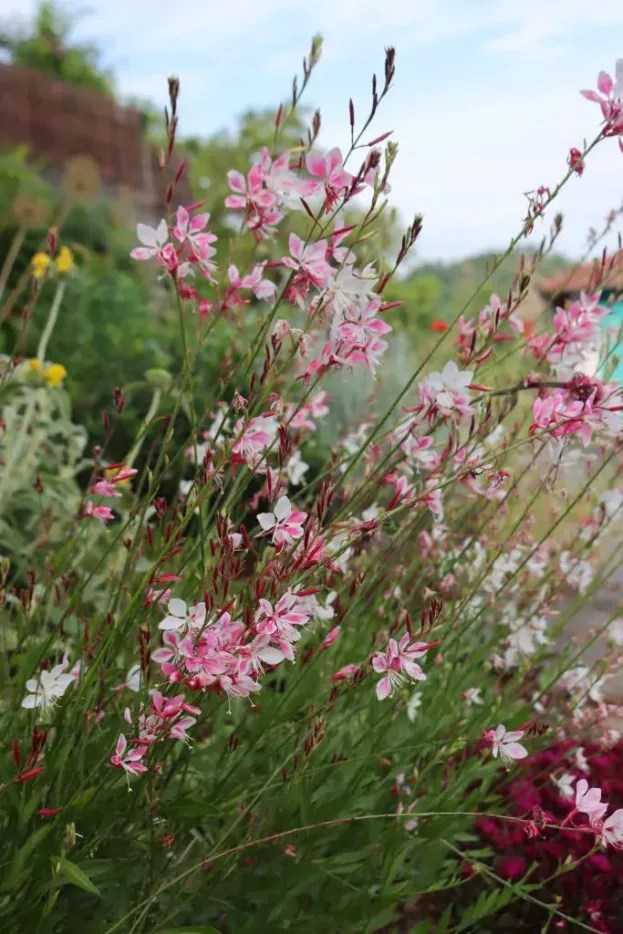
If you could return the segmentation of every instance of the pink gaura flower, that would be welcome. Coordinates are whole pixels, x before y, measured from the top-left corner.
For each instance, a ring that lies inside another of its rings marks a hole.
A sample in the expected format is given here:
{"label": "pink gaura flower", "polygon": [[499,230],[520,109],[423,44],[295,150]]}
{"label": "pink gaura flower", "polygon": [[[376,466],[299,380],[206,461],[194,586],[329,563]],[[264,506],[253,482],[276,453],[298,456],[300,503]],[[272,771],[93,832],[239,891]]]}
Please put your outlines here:
{"label": "pink gaura flower", "polygon": [[404,678],[401,671],[414,681],[426,681],[426,676],[421,667],[416,663],[416,659],[423,657],[427,650],[432,647],[429,643],[410,643],[410,634],[405,634],[398,643],[395,639],[390,639],[386,650],[375,654],[372,660],[372,666],[375,671],[383,676],[376,686],[376,692],[379,700],[383,700],[394,693],[395,689],[402,684]]}
{"label": "pink gaura flower", "polygon": [[164,603],[169,600],[172,592],[171,588],[160,590],[157,588],[149,588],[145,597],[145,604],[150,605],[154,603]]}
{"label": "pink gaura flower", "polygon": [[282,264],[302,274],[309,283],[319,288],[323,288],[328,282],[331,276],[331,268],[327,261],[327,241],[323,240],[306,245],[296,234],[291,233],[289,237],[289,244],[290,256],[282,258]]}
{"label": "pink gaura flower", "polygon": [[246,289],[251,290],[258,299],[268,301],[272,300],[278,287],[271,281],[262,278],[264,267],[263,265],[256,265],[248,275],[241,277],[236,266],[232,264],[228,268],[228,277],[232,286],[237,290]]}
{"label": "pink gaura flower", "polygon": [[332,680],[337,681],[346,680],[355,676],[360,672],[360,668],[357,664],[350,663],[340,669],[332,675]]}
{"label": "pink gaura flower", "polygon": [[227,173],[228,184],[234,194],[229,196],[225,200],[226,207],[234,210],[256,208],[268,209],[275,206],[277,200],[274,194],[264,187],[262,173],[259,166],[253,166],[246,179],[239,171],[232,170]]}
{"label": "pink gaura flower", "polygon": [[234,428],[237,439],[232,447],[232,453],[238,460],[243,461],[253,470],[265,472],[266,464],[263,454],[266,448],[274,442],[277,435],[278,427],[277,420],[271,415],[263,415],[251,419],[245,427],[243,418],[237,421]]}
{"label": "pink gaura flower", "polygon": [[293,428],[304,428],[310,431],[316,431],[316,425],[311,419],[322,417],[329,412],[329,407],[324,403],[328,395],[326,391],[322,390],[315,395],[309,402],[305,403],[298,408],[293,403],[286,406],[286,415],[288,419],[288,425]]}
{"label": "pink gaura flower", "polygon": [[99,480],[91,487],[90,492],[93,495],[97,495],[105,497],[117,498],[121,496],[121,494],[113,483],[107,480]]}
{"label": "pink gaura flower", "polygon": [[[597,79],[597,88],[599,93],[589,90],[584,90],[580,92],[586,99],[599,104],[605,123],[605,135],[611,136],[623,134],[623,69],[618,61],[617,66],[617,83],[616,88],[613,80],[607,72],[601,70]],[[623,144],[620,140],[619,146],[623,152]]]}
{"label": "pink gaura flower", "polygon": [[169,719],[177,717],[183,712],[192,713],[198,715],[200,714],[200,709],[187,703],[183,693],[171,698],[166,697],[159,691],[155,690],[152,694],[152,698],[153,711],[158,718],[165,719]]}
{"label": "pink gaura flower", "polygon": [[[404,814],[411,815],[419,802],[417,800],[413,800],[405,809],[405,805],[403,801],[399,802],[396,808],[396,813],[399,817]],[[418,825],[419,822],[417,817],[411,817],[403,823],[404,829],[408,831],[415,829]]]}
{"label": "pink gaura flower", "polygon": [[272,542],[281,548],[284,544],[291,544],[302,537],[304,533],[303,526],[308,514],[304,512],[293,509],[287,496],[282,496],[277,502],[273,512],[258,514],[257,518],[258,522],[264,531],[272,531]]}
{"label": "pink gaura flower", "polygon": [[246,697],[253,693],[257,692],[262,689],[259,684],[250,676],[250,663],[246,660],[241,660],[233,671],[229,674],[220,676],[220,686],[225,693],[230,697]]}
{"label": "pink gaura flower", "polygon": [[309,153],[306,158],[306,165],[310,175],[321,180],[325,190],[325,211],[330,211],[342,193],[351,186],[353,179],[352,175],[343,169],[343,158],[341,150],[337,147],[330,150],[325,156],[315,153]]}
{"label": "pink gaura flower", "polygon": [[217,240],[217,236],[209,232],[203,232],[209,221],[210,213],[197,214],[192,219],[187,209],[181,206],[176,211],[176,223],[173,229],[173,236],[182,244],[188,244],[194,253],[199,254]]}
{"label": "pink gaura flower", "polygon": [[489,730],[484,734],[491,744],[494,758],[500,757],[505,764],[510,764],[513,760],[525,758],[528,754],[527,750],[519,742],[524,734],[522,730],[514,731],[507,731],[505,726],[501,724],[494,730]]}
{"label": "pink gaura flower", "polygon": [[248,644],[242,647],[241,653],[249,659],[252,669],[260,675],[264,672],[264,664],[271,666],[275,666],[281,663],[286,657],[285,653],[271,644],[271,636],[266,634],[259,634]]}
{"label": "pink gaura flower", "polygon": [[310,180],[303,179],[290,169],[291,153],[286,150],[273,160],[267,147],[262,148],[259,160],[256,164],[266,188],[274,194],[280,203],[288,203],[294,199],[309,197],[317,191],[319,186],[317,182]]}
{"label": "pink gaura flower", "polygon": [[283,595],[274,607],[271,602],[263,598],[259,599],[259,606],[254,617],[255,630],[259,634],[266,634],[270,636],[272,642],[276,643],[289,660],[293,660],[292,644],[300,639],[300,634],[296,627],[303,626],[309,622],[309,613],[302,608],[295,595],[290,593]]}
{"label": "pink gaura flower", "polygon": [[325,637],[321,645],[321,649],[325,650],[331,647],[339,637],[340,633],[340,627],[338,626],[330,630]]}
{"label": "pink gaura flower", "polygon": [[110,471],[115,470],[119,467],[118,471],[109,477],[111,483],[117,484],[132,478],[137,474],[137,469],[129,467],[122,464],[123,465],[112,465],[106,468],[107,472]]}
{"label": "pink gaura flower", "polygon": [[91,501],[87,500],[84,507],[84,516],[94,517],[105,523],[115,518],[115,513],[109,508],[111,507],[101,505],[97,506]]}
{"label": "pink gaura flower", "polygon": [[591,825],[597,824],[607,811],[608,805],[601,802],[601,789],[597,787],[590,788],[586,779],[582,778],[576,783],[575,792],[575,810],[586,814],[589,818]]}
{"label": "pink gaura flower", "polygon": [[427,505],[433,515],[437,519],[443,519],[444,511],[442,497],[442,490],[439,488],[435,488],[435,481],[429,480],[426,484],[424,494],[421,501]]}
{"label": "pink gaura flower", "polygon": [[182,717],[174,722],[168,734],[174,739],[180,740],[190,745],[190,738],[187,734],[187,730],[196,723],[196,717]]}
{"label": "pink gaura flower", "polygon": [[404,453],[408,460],[414,462],[414,466],[421,470],[433,470],[440,464],[440,457],[433,447],[433,438],[429,435],[420,436],[411,431],[401,446]]}
{"label": "pink gaura flower", "polygon": [[111,757],[110,762],[115,768],[124,770],[127,775],[137,775],[148,770],[146,766],[142,764],[140,760],[145,756],[146,751],[146,747],[136,747],[126,752],[128,745],[126,738],[123,734],[120,734],[116,746],[115,752]]}

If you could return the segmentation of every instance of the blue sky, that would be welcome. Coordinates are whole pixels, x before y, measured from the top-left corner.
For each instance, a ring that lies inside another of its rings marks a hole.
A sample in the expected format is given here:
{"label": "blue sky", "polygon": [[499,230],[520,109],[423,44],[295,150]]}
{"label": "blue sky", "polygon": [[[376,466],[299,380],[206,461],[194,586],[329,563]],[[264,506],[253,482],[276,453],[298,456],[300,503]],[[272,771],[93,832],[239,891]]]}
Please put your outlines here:
{"label": "blue sky", "polygon": [[[372,136],[393,128],[400,149],[391,198],[407,222],[415,211],[424,212],[425,222],[419,249],[420,259],[453,259],[488,248],[502,249],[518,228],[525,206],[524,192],[543,184],[554,185],[564,172],[567,151],[598,131],[599,110],[579,96],[578,88],[594,87],[598,70],[614,71],[615,59],[623,57],[623,0],[316,0],[312,3],[274,0],[91,0],[89,13],[81,19],[75,35],[98,40],[116,74],[120,92],[165,103],[167,74],[174,72],[181,76],[181,132],[200,135],[235,125],[236,116],[249,107],[273,105],[285,96],[313,33],[320,32],[325,40],[323,59],[310,86],[306,103],[320,107],[323,115],[322,146],[345,144],[348,132],[347,101],[352,96],[359,114],[366,110],[372,70],[382,71],[384,45],[397,47],[396,86],[380,112]],[[571,256],[583,253],[589,226],[600,227],[607,212],[623,202],[623,157],[612,140],[594,154],[582,179],[572,178],[558,204],[566,219],[560,247]],[[26,16],[37,6],[32,0],[0,0],[2,19]],[[64,3],[66,9],[84,9],[82,3]]]}

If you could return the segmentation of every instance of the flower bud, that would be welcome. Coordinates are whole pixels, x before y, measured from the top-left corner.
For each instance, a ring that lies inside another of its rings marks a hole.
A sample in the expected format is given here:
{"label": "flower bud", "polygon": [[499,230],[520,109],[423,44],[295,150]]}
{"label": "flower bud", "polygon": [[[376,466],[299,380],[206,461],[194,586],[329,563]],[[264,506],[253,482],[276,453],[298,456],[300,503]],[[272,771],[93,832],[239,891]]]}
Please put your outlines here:
{"label": "flower bud", "polygon": [[147,382],[152,388],[167,391],[171,388],[173,381],[172,375],[167,371],[163,369],[150,369],[145,372],[145,378]]}

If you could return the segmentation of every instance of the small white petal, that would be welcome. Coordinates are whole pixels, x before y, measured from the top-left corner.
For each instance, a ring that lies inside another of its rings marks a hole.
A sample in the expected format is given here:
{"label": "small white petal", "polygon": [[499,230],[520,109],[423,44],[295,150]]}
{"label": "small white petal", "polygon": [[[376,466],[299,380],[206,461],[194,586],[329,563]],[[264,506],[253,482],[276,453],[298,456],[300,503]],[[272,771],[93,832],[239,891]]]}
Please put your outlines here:
{"label": "small white petal", "polygon": [[260,525],[264,530],[268,530],[274,527],[276,523],[276,519],[274,513],[262,513],[257,515],[257,520]]}
{"label": "small white petal", "polygon": [[165,631],[174,631],[180,629],[182,625],[182,621],[179,617],[167,616],[160,622],[158,628]]}
{"label": "small white petal", "polygon": [[157,243],[162,246],[167,240],[168,238],[168,229],[167,224],[165,219],[161,219],[155,232]]}
{"label": "small white petal", "polygon": [[156,247],[158,243],[157,231],[153,228],[151,226],[140,223],[137,226],[137,235],[140,242],[149,247]]}
{"label": "small white petal", "polygon": [[283,653],[276,648],[268,647],[261,650],[258,655],[261,660],[267,664],[272,665],[278,665],[285,657]]}
{"label": "small white petal", "polygon": [[442,408],[451,409],[454,407],[454,398],[448,391],[442,391],[436,394],[435,400],[436,404]]}
{"label": "small white petal", "polygon": [[276,518],[280,521],[282,521],[288,517],[292,511],[290,502],[287,496],[282,496],[277,502],[274,510]]}
{"label": "small white petal", "polygon": [[187,609],[185,601],[178,598],[172,598],[169,602],[167,607],[169,614],[170,614],[181,619],[185,618],[187,614]]}

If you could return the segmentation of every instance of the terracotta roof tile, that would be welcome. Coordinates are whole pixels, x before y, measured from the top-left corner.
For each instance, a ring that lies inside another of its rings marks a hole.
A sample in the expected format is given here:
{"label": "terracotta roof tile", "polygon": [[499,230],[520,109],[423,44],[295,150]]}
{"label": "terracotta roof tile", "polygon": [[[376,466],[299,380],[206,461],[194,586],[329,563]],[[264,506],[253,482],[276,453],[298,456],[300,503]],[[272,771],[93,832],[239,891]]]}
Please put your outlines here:
{"label": "terracotta roof tile", "polygon": [[543,294],[551,296],[570,292],[589,291],[593,289],[598,278],[602,278],[603,288],[623,289],[623,250],[608,260],[603,274],[601,270],[599,260],[589,264],[562,271],[555,275],[539,282],[539,289]]}

